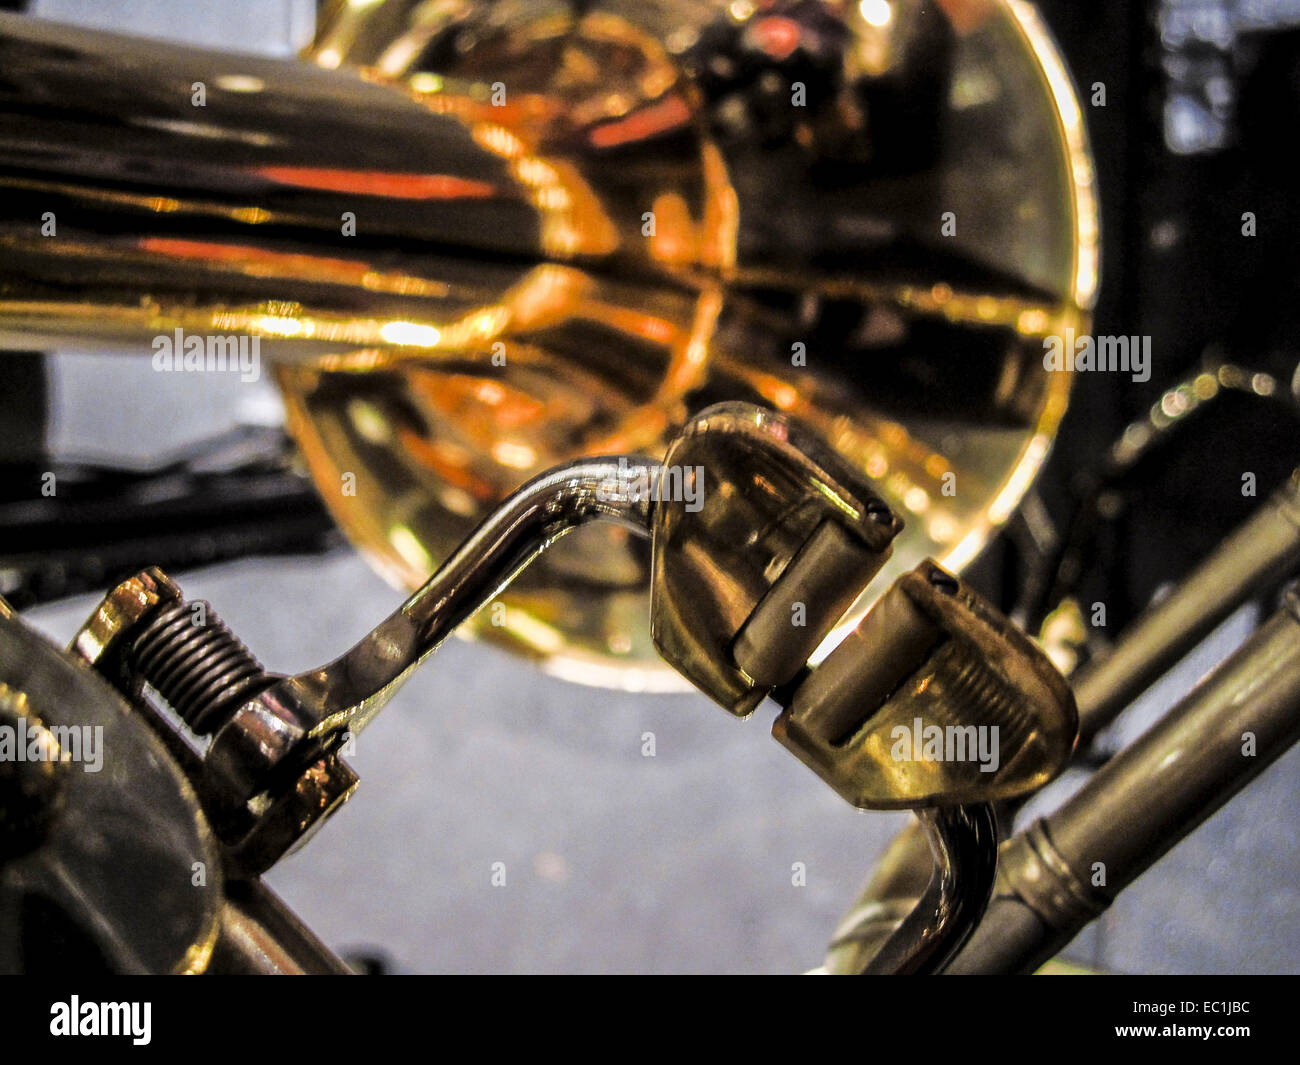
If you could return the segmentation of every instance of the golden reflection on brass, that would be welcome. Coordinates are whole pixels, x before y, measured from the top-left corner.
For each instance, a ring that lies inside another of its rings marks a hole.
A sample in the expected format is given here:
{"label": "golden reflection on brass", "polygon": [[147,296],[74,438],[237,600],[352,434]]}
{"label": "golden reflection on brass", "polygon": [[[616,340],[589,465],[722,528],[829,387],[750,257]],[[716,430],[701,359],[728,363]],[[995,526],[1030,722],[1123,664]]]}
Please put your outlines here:
{"label": "golden reflection on brass", "polygon": [[[56,345],[87,339],[144,352],[159,333],[245,333],[259,338],[286,398],[289,426],[326,501],[349,536],[393,583],[418,587],[495,503],[539,471],[586,454],[662,451],[691,413],[727,398],[763,403],[800,419],[873,482],[908,524],[872,596],[927,555],[958,571],[1010,514],[1042,463],[1068,399],[1068,376],[1042,370],[1042,337],[1070,325],[1084,330],[1096,283],[1097,227],[1090,159],[1070,82],[1033,8],[1016,0],[752,5],[703,0],[599,0],[582,16],[560,0],[328,3],[302,64],[221,55],[0,17],[0,61],[15,89],[0,111],[9,152],[0,172],[0,342]],[[648,630],[646,546],[620,530],[593,526],[571,533],[470,627],[575,679],[644,689],[682,685],[654,653]],[[867,609],[863,599],[827,641],[833,644]],[[39,232],[45,210],[58,216],[57,240]],[[206,106],[193,107],[189,87],[206,83]],[[357,474],[355,497],[338,488],[347,472]],[[941,235],[944,211],[955,215],[955,235]]]}

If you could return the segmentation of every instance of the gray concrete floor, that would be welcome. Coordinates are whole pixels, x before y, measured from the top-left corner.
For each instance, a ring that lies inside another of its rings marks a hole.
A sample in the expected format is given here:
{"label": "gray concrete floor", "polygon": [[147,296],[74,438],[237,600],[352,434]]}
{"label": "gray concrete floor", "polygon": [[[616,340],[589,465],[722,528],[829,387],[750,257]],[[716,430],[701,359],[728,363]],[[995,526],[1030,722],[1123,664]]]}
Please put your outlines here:
{"label": "gray concrete floor", "polygon": [[[549,678],[494,649],[453,640],[429,662],[359,739],[353,763],[363,779],[358,795],[306,848],[273,871],[268,880],[333,948],[379,951],[400,971],[795,972],[817,964],[827,936],[904,816],[852,811],[770,739],[765,720],[737,722],[699,696],[646,696],[594,690]],[[1077,960],[1124,972],[1291,972],[1300,970],[1299,750],[1293,751],[1172,852],[1071,946]],[[56,446],[62,453],[149,456],[241,421],[276,418],[276,401],[268,386],[150,373],[147,361],[84,354],[53,359]],[[247,562],[178,577],[189,596],[207,598],[272,671],[295,671],[329,661],[401,601],[350,551],[326,558]],[[41,16],[213,46],[286,56],[310,29],[311,0],[38,0]],[[1164,709],[1244,634],[1239,620],[1130,714],[1129,731]],[[31,611],[26,620],[64,643],[95,604],[88,598]],[[169,416],[161,419],[138,398],[166,388]],[[141,420],[127,432],[103,413],[134,409]],[[642,733],[655,733],[657,756],[642,757]],[[796,861],[807,866],[807,887],[791,884]],[[496,862],[505,863],[505,887],[490,883]]]}

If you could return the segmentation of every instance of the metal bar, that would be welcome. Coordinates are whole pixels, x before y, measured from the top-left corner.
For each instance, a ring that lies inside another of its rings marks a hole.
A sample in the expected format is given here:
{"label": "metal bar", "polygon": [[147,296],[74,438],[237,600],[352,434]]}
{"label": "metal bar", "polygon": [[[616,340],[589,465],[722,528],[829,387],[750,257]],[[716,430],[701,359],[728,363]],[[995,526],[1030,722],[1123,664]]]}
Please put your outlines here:
{"label": "metal bar", "polygon": [[921,811],[916,814],[927,833],[935,867],[925,894],[873,957],[862,968],[863,975],[932,975],[940,972],[970,938],[985,913],[993,888],[997,863],[996,820],[992,804],[981,803]]}
{"label": "metal bar", "polygon": [[562,466],[535,478],[499,506],[404,605],[337,660],[327,666],[283,680],[264,693],[269,700],[309,708],[317,724],[312,733],[321,733],[347,726],[354,734],[386,703],[403,681],[454,629],[504,589],[522,568],[569,530],[596,519],[613,520],[644,536],[649,534],[651,502],[658,493],[658,463],[642,456],[582,460]]}
{"label": "metal bar", "polygon": [[205,973],[216,975],[347,975],[352,971],[310,931],[308,927],[260,880],[230,882],[222,909],[220,931]]}
{"label": "metal bar", "polygon": [[1245,601],[1300,566],[1300,469],[1259,511],[1236,530],[1165,598],[1150,608],[1125,631],[1110,654],[1081,668],[1072,679],[1080,718],[1080,744],[1081,748],[1136,698]]}

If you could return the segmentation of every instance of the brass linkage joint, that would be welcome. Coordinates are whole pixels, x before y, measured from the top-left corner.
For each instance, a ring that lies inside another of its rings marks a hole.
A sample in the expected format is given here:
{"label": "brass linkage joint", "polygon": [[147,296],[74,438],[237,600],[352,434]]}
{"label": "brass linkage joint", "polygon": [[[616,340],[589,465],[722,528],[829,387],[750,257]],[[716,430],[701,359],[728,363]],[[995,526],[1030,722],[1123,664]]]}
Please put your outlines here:
{"label": "brass linkage joint", "polygon": [[660,653],[715,701],[742,717],[771,694],[783,708],[773,734],[850,802],[863,808],[913,808],[1005,799],[1040,787],[1066,765],[1077,731],[1077,712],[1067,684],[1039,648],[965,584],[929,561],[899,579],[819,667],[807,660],[887,561],[902,523],[862,477],[780,415],[743,404],[724,404],[701,413],[671,446],[664,464],[691,466],[707,471],[702,504],[692,511],[670,500],[657,500],[651,516],[653,543],[652,632]]}
{"label": "brass linkage joint", "polygon": [[853,805],[866,808],[910,808],[1008,799],[1038,789],[1063,768],[1072,752],[1078,719],[1069,687],[1044,654],[1008,620],[961,582],[929,560],[897,580],[849,635],[795,691],[773,727],[773,734]]}
{"label": "brass linkage joint", "polygon": [[669,448],[663,466],[704,470],[705,483],[700,504],[694,511],[671,499],[656,499],[651,518],[652,550],[651,618],[653,639],[662,656],[710,697],[738,716],[748,716],[770,692],[796,679],[819,644],[889,558],[894,538],[904,526],[883,501],[832,452],[782,416],[745,403],[712,406],[690,422]]}
{"label": "brass linkage joint", "polygon": [[[339,734],[320,740],[309,734],[315,721],[273,697],[272,691],[279,677],[268,673],[204,602],[186,602],[179,587],[157,568],[149,568],[112,589],[74,639],[69,651],[96,669],[136,703],[192,781],[211,826],[224,845],[228,862],[245,874],[261,873],[302,842],[351,796],[360,779],[339,755]],[[202,755],[144,697],[146,685],[154,689],[196,738],[211,737]]]}

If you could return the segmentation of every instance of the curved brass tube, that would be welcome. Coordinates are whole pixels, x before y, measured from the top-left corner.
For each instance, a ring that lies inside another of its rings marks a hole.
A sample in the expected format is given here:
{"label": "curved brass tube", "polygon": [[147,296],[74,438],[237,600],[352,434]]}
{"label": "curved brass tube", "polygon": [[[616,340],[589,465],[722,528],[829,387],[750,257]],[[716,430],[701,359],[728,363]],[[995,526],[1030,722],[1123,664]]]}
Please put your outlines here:
{"label": "curved brass tube", "polygon": [[[1083,326],[1096,284],[1096,212],[1081,114],[1051,40],[1027,3],[894,0],[868,18],[858,5],[659,0],[492,0],[442,5],[378,2],[328,5],[305,62],[268,61],[0,16],[0,345],[113,344],[146,354],[176,334],[257,342],[285,396],[289,426],[326,501],[349,536],[395,584],[417,588],[499,501],[541,471],[591,454],[659,454],[690,416],[722,399],[754,401],[800,419],[879,489],[908,524],[884,582],[928,557],[959,570],[1008,516],[1042,464],[1066,405],[1070,375],[1043,369],[1043,337]],[[511,623],[477,629],[571,678],[645,688],[666,684],[645,621],[646,553],[623,530],[593,529],[571,537],[510,589]],[[840,639],[867,610],[860,601],[827,643]],[[338,491],[341,473],[355,475],[356,495]]]}

